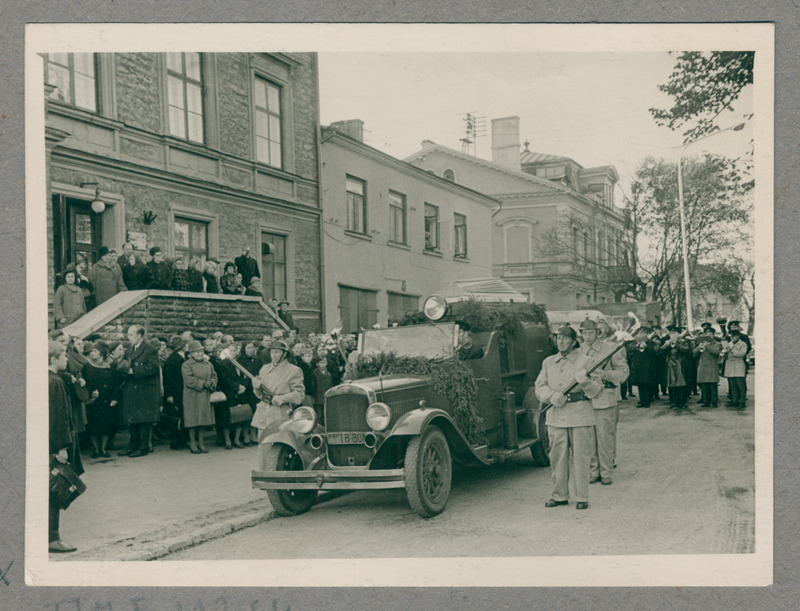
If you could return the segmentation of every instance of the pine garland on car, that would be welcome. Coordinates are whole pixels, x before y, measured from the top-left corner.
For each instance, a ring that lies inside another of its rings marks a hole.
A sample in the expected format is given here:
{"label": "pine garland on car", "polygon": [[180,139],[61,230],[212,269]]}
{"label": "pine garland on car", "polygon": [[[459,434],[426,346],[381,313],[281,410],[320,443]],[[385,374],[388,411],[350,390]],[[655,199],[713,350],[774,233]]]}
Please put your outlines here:
{"label": "pine garland on car", "polygon": [[393,374],[405,374],[425,376],[431,380],[433,391],[445,397],[454,410],[454,417],[458,426],[471,443],[479,443],[481,439],[481,429],[482,419],[478,414],[475,407],[475,397],[477,393],[477,385],[472,370],[458,359],[436,359],[421,357],[400,356],[392,352],[359,357],[357,365],[359,378]]}

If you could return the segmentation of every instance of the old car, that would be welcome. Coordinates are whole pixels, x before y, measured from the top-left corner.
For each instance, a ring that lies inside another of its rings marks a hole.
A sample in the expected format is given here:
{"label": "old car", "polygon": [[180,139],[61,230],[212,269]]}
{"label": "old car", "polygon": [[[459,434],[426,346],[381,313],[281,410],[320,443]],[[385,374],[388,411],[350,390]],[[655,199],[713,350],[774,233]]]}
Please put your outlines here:
{"label": "old car", "polygon": [[[546,324],[516,321],[505,329],[472,334],[473,343],[482,349],[481,357],[460,361],[471,370],[477,389],[473,400],[478,417],[469,432],[443,392],[436,392],[430,376],[405,374],[382,375],[345,382],[326,392],[323,427],[310,407],[297,407],[289,419],[271,424],[260,437],[266,449],[265,469],[252,472],[252,487],[266,490],[276,514],[286,516],[304,513],[315,503],[319,491],[404,488],[412,511],[427,518],[443,512],[450,496],[453,462],[488,466],[523,450],[530,451],[535,465],[549,466],[547,435],[542,414],[532,389],[543,360],[553,352]],[[419,325],[361,331],[357,350],[362,358],[381,353],[446,360],[457,359],[458,323],[440,321]]]}

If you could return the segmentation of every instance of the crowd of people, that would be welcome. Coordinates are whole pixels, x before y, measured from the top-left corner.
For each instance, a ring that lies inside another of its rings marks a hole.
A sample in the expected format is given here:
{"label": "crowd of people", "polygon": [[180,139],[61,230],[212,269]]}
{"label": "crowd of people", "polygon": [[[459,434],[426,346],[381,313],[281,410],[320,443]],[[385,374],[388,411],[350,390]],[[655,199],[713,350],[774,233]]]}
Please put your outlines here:
{"label": "crowd of people", "polygon": [[[633,396],[633,386],[640,392],[638,407],[647,408],[659,397],[659,391],[669,398],[669,407],[676,410],[687,409],[691,396],[698,395],[703,408],[717,408],[719,399],[718,387],[721,374],[728,379],[728,408],[744,409],[746,405],[746,357],[752,345],[736,320],[715,330],[711,323],[705,323],[691,336],[676,325],[668,326],[664,335],[656,328],[640,327],[625,351],[617,348],[622,346],[609,341],[611,330],[605,319],[591,320],[587,318],[580,325],[580,333],[568,325],[561,326],[554,337],[558,353],[545,359],[534,387],[536,396],[545,407],[547,432],[550,444],[549,455],[553,478],[553,489],[546,508],[569,504],[569,480],[574,481],[576,509],[588,509],[589,485],[596,483],[612,485],[612,471],[616,466],[616,439],[620,402]],[[598,361],[604,365],[591,371]]]}
{"label": "crowd of people", "polygon": [[630,368],[629,384],[624,389],[623,399],[636,386],[640,395],[637,407],[646,408],[662,396],[668,399],[670,408],[687,409],[692,397],[696,397],[704,408],[716,408],[719,404],[718,388],[721,376],[727,378],[728,386],[727,407],[741,409],[746,408],[746,376],[748,368],[747,357],[752,348],[750,338],[742,332],[739,321],[734,320],[722,323],[715,329],[711,322],[705,322],[690,335],[677,325],[668,325],[664,334],[659,327],[641,327],[635,337],[636,341],[628,348],[628,360]]}
{"label": "crowd of people", "polygon": [[[355,377],[346,357],[356,348],[355,337],[310,333],[302,340],[296,327],[287,332],[275,327],[258,341],[239,341],[218,331],[204,338],[188,331],[165,338],[146,338],[142,326],[130,325],[125,340],[109,342],[94,336],[86,340],[68,335],[62,328],[49,332],[50,454],[58,460],[70,463],[79,475],[83,470],[82,451],[95,459],[110,458],[115,438],[123,439],[127,431],[127,446],[118,449],[118,455],[135,458],[149,455],[155,441],[169,442],[171,450],[187,450],[193,454],[209,453],[205,439],[213,429],[217,446],[228,450],[258,445],[258,429],[267,425],[254,418],[260,401],[276,407],[307,405],[314,408],[321,422],[325,391],[344,380]],[[76,549],[60,540],[56,499],[50,498],[50,552],[67,552]]]}
{"label": "crowd of people", "polygon": [[[101,246],[98,251],[99,260],[87,271],[85,263],[71,263],[57,276],[54,300],[54,317],[56,327],[63,328],[73,323],[86,313],[120,292],[147,289],[167,290],[263,297],[260,272],[257,261],[250,255],[250,247],[243,248],[241,255],[223,265],[217,259],[194,256],[187,260],[180,252],[173,258],[166,258],[160,246],[153,246],[149,251],[149,257],[144,253],[135,251],[131,243],[124,243],[121,256],[116,249]],[[269,304],[290,327],[295,326],[288,310],[289,302],[271,299]]]}

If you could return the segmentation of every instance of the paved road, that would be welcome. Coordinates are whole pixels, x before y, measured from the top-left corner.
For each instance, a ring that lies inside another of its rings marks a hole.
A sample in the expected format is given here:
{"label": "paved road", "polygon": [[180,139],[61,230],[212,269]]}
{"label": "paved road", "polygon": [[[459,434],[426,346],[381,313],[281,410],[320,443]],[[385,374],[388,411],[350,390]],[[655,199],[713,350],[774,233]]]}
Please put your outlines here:
{"label": "paved road", "polygon": [[635,399],[623,403],[618,439],[618,465],[612,486],[592,485],[588,511],[576,511],[573,503],[566,507],[544,508],[551,490],[550,470],[534,467],[529,455],[522,454],[501,466],[456,470],[450,501],[444,513],[427,521],[411,513],[400,491],[354,492],[325,501],[303,516],[276,519],[171,555],[167,559],[218,559],[420,557],[642,554],[708,554],[750,552],[754,550],[754,442],[752,396],[745,412],[694,407],[689,413],[674,413],[661,401],[649,409],[635,409]]}

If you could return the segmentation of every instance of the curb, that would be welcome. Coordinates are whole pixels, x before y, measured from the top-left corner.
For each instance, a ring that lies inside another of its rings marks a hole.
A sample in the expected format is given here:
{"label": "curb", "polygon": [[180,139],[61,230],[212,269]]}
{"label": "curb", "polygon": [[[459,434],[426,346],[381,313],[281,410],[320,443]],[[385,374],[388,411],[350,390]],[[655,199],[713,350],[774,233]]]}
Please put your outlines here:
{"label": "curb", "polygon": [[258,500],[242,505],[217,511],[213,513],[196,517],[181,523],[174,523],[160,529],[109,543],[64,557],[63,560],[94,561],[142,561],[155,560],[192,546],[228,535],[232,533],[270,520],[277,517],[266,497],[262,500]]}

